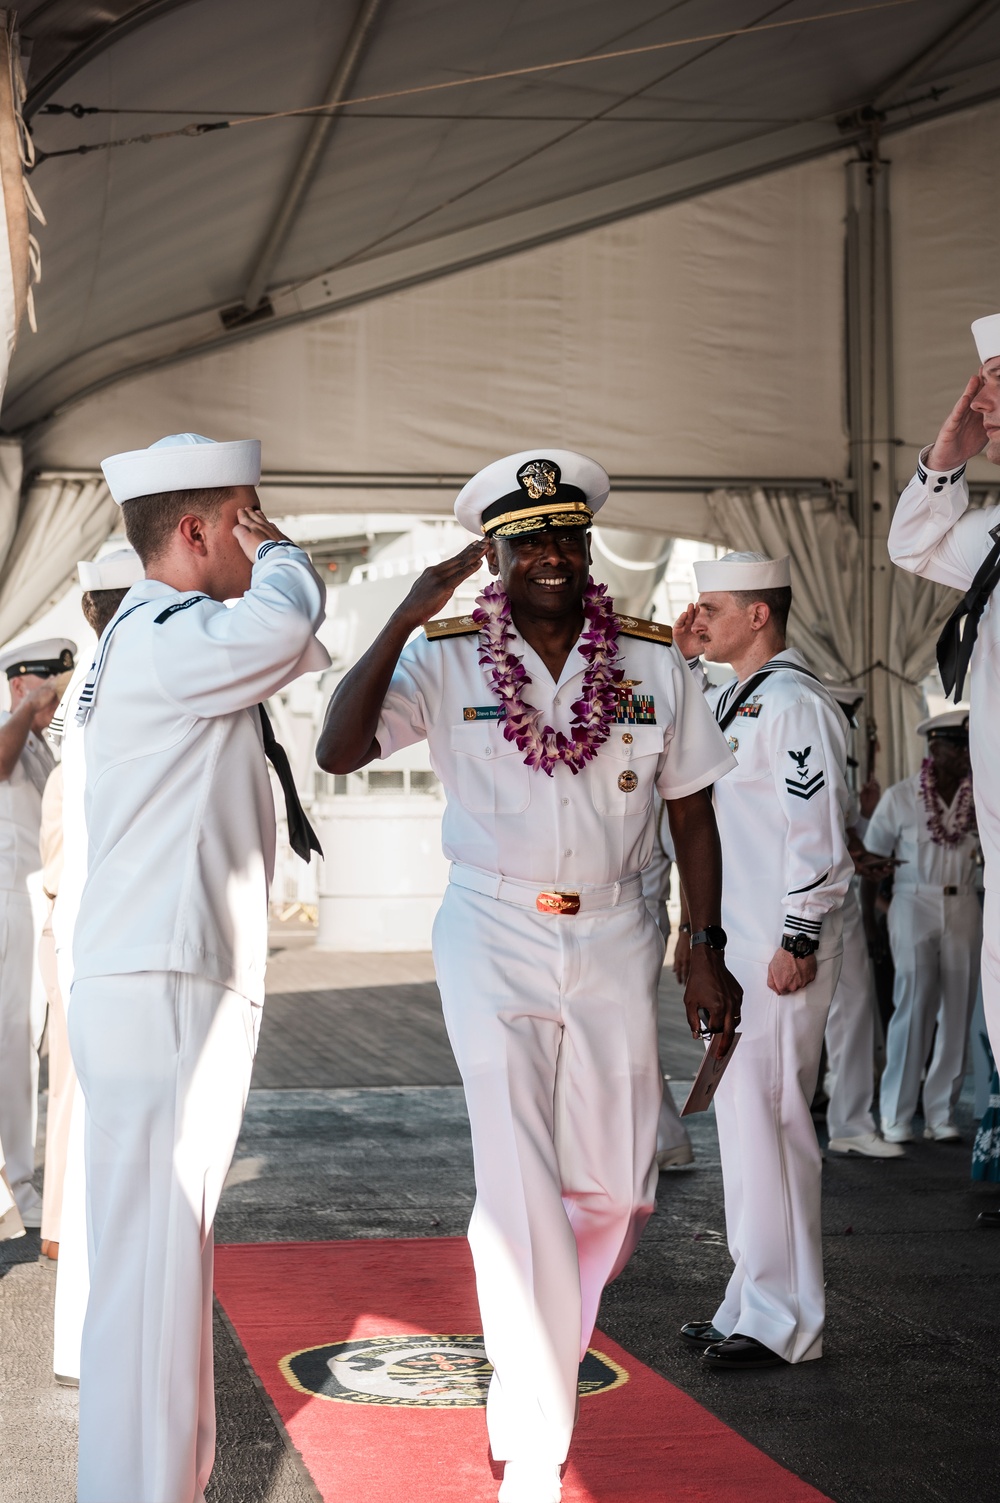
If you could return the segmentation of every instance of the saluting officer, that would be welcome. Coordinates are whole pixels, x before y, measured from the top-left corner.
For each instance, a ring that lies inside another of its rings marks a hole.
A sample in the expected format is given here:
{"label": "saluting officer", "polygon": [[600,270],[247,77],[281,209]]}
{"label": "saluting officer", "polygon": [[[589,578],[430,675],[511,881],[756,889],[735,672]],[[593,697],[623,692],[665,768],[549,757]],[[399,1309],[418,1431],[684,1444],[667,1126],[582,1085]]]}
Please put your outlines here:
{"label": "saluting officer", "polygon": [[53,718],[62,691],[52,681],[74,667],[75,643],[59,638],[21,644],[0,655],[0,669],[8,678],[11,708],[0,715],[0,1025],[0,1135],[10,1187],[25,1227],[41,1226],[42,1201],[32,1184],[37,1114],[38,1056],[30,1019],[35,930],[27,879],[42,867],[39,843],[42,793],[56,761],[41,735]]}
{"label": "saluting officer", "polygon": [[[506,1463],[501,1503],[556,1503],[575,1418],[578,1368],[593,1331],[602,1289],[624,1266],[652,1209],[660,1077],[655,1023],[662,940],[642,898],[641,871],[651,858],[653,789],[663,796],[691,909],[698,927],[719,947],[720,864],[715,824],[706,790],[734,764],[705,702],[662,625],[616,616],[603,588],[589,579],[589,527],[610,486],[597,463],[571,451],[542,448],[500,459],[477,474],[456,499],[456,516],[482,539],[421,576],[372,647],[340,684],[329,708],[317,751],[321,768],[342,774],[425,738],[447,797],[442,836],[451,878],[432,936],[435,962],[451,1044],[463,1076],[473,1141],[478,1196],[469,1231],[487,1351],[494,1368],[486,1414],[493,1456]],[[732,1036],[739,993],[711,942],[698,948],[685,998],[689,1023],[697,1031],[702,1007],[713,1029]],[[462,580],[476,571],[484,552],[493,578],[471,616],[429,623]]]}
{"label": "saluting officer", "polygon": [[[899,498],[888,537],[889,555],[901,568],[964,592],[939,641],[938,660],[946,693],[961,699],[966,673],[970,669],[970,750],[984,867],[982,986],[985,1016],[994,1055],[1000,1059],[1000,761],[996,754],[997,731],[1000,726],[1000,617],[995,590],[1000,578],[1000,505],[970,510],[965,468],[968,460],[981,453],[991,464],[1000,465],[1000,313],[975,320],[972,331],[981,364],[945,421],[934,443],[920,452],[915,475]],[[981,1225],[1000,1229],[1000,1211],[985,1211],[979,1217]]]}
{"label": "saluting officer", "polygon": [[675,626],[675,639],[685,656],[732,664],[737,677],[708,694],[739,767],[716,785],[714,796],[724,859],[723,919],[729,938],[728,960],[744,990],[742,1038],[715,1096],[723,1170],[728,1240],[735,1267],[723,1300],[712,1320],[688,1323],[681,1334],[702,1347],[708,1366],[743,1370],[821,1356],[824,1306],[820,1212],[821,1158],[810,1110],[819,1068],[825,1026],[841,963],[841,908],[853,870],[845,839],[847,721],[800,656],[785,646],[785,626],[791,602],[789,561],[746,552],[694,564],[700,595]]}
{"label": "saluting officer", "polygon": [[68,1027],[74,1062],[86,1105],[86,1193],[91,1287],[81,1349],[78,1503],[202,1503],[215,1445],[212,1337],[213,1218],[242,1121],[259,1027],[267,949],[267,897],[274,864],[276,826],[266,755],[283,782],[291,831],[304,818],[260,702],[304,672],[330,665],[314,634],[324,617],[326,590],[306,555],[262,516],[257,501],[261,449],[257,440],[222,443],[184,433],[103,461],[102,468],[147,576],[131,588],[104,633],[79,698],[76,720],[82,727],[88,866],[75,924]]}

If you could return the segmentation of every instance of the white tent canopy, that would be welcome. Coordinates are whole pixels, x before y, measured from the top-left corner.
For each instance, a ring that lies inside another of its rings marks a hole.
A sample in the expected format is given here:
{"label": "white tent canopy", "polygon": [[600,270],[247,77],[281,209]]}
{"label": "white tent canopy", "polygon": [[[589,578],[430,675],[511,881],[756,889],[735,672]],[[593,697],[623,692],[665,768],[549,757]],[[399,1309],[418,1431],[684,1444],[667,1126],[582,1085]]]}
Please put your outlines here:
{"label": "white tent canopy", "polygon": [[[835,537],[823,597],[802,551],[798,629],[831,672],[868,675],[884,660],[883,743],[911,716],[941,598],[905,599],[877,555],[893,472],[902,482],[976,363],[968,322],[1000,306],[990,143],[1000,119],[1000,5],[911,0],[898,4],[639,4],[582,6],[444,3],[266,6],[259,0],[77,6],[52,0],[22,10],[25,34],[37,20],[28,105],[42,152],[318,100],[369,99],[340,113],[334,134],[316,143],[316,121],[273,122],[44,160],[33,181],[47,214],[38,339],[24,340],[13,367],[3,426],[24,444],[25,488],[17,537],[0,581],[0,638],[13,633],[61,587],[73,549],[112,524],[96,466],[104,455],[180,429],[264,439],[266,502],[276,512],[447,511],[462,479],[497,453],[545,442],[591,451],[615,478],[607,524],[740,546],[755,532],[795,551]],[[889,408],[855,377],[864,296],[893,311],[879,351]],[[416,96],[406,90],[611,51],[628,56]],[[850,236],[871,221],[885,250],[889,209],[893,231],[874,283]],[[861,581],[878,568],[889,615],[876,648]],[[52,100],[144,114],[42,115]],[[866,192],[858,155],[876,159],[872,204],[856,206]]]}

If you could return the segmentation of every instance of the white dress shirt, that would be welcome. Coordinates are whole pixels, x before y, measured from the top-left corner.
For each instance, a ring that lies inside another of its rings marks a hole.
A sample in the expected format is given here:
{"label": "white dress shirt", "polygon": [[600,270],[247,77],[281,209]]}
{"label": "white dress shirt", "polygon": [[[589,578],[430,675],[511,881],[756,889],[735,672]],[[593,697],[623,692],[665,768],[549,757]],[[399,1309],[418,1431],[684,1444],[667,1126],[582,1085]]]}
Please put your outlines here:
{"label": "white dress shirt", "polygon": [[938,844],[932,839],[918,774],[893,785],[882,795],[869,823],[865,836],[865,847],[876,855],[893,856],[905,863],[895,870],[893,884],[895,892],[927,885],[939,889],[950,886],[967,893],[975,889],[978,872],[975,862],[979,840],[974,833],[966,835],[955,845]]}
{"label": "white dress shirt", "polygon": [[[819,683],[793,669],[806,666],[799,653],[787,648],[766,666],[775,668],[738,712],[726,730],[739,767],[714,789],[724,863],[723,918],[731,952],[751,960],[768,961],[780,946],[783,933],[801,933],[820,942],[819,959],[838,952],[841,946],[840,912],[854,869],[844,835],[849,792],[845,781],[847,721]],[[707,694],[720,719],[739,691],[734,680]]]}
{"label": "white dress shirt", "polygon": [[[41,800],[46,781],[56,763],[47,745],[33,732],[29,732],[25,745],[8,779],[0,781],[0,890],[25,893],[27,876],[40,870],[39,832],[41,821]],[[0,714],[0,726],[11,719],[10,711]]]}
{"label": "white dress shirt", "polygon": [[[329,657],[313,636],[325,613],[326,589],[304,552],[290,545],[262,544],[254,565],[250,589],[233,607],[147,579],[132,587],[98,644],[96,685],[82,740],[86,772],[84,804],[89,851],[87,876],[76,921],[73,951],[75,979],[140,971],[183,972],[214,981],[254,1001],[262,1000],[267,948],[267,896],[275,860],[275,815],[257,705],[302,673],[328,666]],[[86,704],[94,672],[81,696]]]}
{"label": "white dress shirt", "polygon": [[[579,891],[616,882],[641,871],[650,861],[654,831],[651,814],[654,787],[669,801],[708,787],[735,764],[691,673],[675,647],[620,635],[618,665],[633,683],[632,694],[653,700],[646,724],[621,717],[597,755],[577,775],[559,763],[551,776],[525,765],[525,753],[504,738],[496,713],[500,705],[479,662],[479,634],[470,634],[429,640],[422,634],[406,645],[393,675],[376,732],[382,758],[423,738],[428,741],[432,766],[443,784],[448,802],[443,823],[443,853],[452,860],[515,879]],[[574,645],[556,684],[536,651],[513,629],[508,649],[522,658],[532,684],[524,692],[525,701],[543,711],[542,723],[568,734],[587,663]]]}

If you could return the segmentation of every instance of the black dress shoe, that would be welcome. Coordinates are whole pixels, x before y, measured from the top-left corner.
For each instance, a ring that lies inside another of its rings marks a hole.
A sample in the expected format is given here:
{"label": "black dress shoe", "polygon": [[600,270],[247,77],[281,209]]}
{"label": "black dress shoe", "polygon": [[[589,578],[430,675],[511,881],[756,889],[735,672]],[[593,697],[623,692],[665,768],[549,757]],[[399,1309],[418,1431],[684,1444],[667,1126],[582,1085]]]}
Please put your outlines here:
{"label": "black dress shoe", "polygon": [[977,1219],[979,1225],[984,1228],[991,1229],[1000,1229],[1000,1210],[988,1210],[980,1213]]}
{"label": "black dress shoe", "polygon": [[702,1322],[689,1322],[682,1326],[679,1334],[686,1340],[703,1348],[713,1343],[718,1343],[725,1340],[724,1334],[716,1329],[710,1320]]}
{"label": "black dress shoe", "polygon": [[734,1333],[728,1338],[707,1347],[702,1355],[702,1361],[709,1367],[720,1369],[745,1370],[786,1365],[786,1361],[754,1338]]}

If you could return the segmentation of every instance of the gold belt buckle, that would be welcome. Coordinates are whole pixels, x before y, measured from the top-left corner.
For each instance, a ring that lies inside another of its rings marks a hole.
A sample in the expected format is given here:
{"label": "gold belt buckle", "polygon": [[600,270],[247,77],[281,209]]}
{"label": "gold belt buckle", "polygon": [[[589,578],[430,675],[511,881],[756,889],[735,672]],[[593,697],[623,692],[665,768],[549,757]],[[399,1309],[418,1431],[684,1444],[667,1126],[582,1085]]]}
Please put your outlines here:
{"label": "gold belt buckle", "polygon": [[578,892],[559,892],[547,891],[538,893],[536,900],[536,909],[542,913],[561,915],[576,915],[580,910],[580,896]]}

